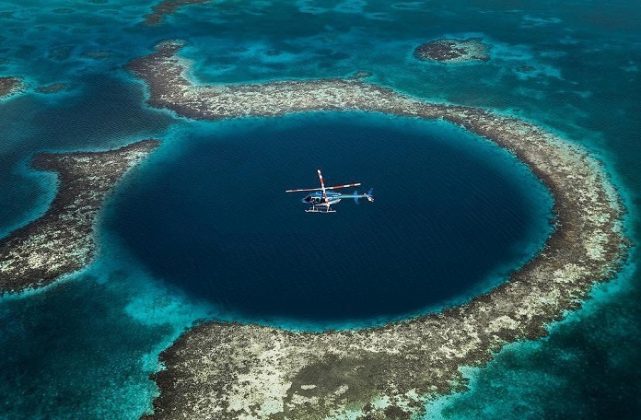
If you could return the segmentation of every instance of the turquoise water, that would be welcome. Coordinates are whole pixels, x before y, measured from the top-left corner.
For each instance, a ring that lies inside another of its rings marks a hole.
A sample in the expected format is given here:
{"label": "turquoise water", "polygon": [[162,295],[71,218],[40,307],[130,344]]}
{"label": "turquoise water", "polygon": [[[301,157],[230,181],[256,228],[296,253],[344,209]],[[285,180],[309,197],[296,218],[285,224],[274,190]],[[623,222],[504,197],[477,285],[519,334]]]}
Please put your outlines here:
{"label": "turquoise water", "polygon": [[[319,1],[222,1],[183,9],[164,24],[151,29],[140,24],[149,4],[127,1],[0,1],[0,75],[23,75],[27,80],[29,92],[0,103],[0,235],[40,215],[52,197],[52,177],[27,172],[26,162],[35,151],[108,148],[155,135],[167,142],[147,166],[140,167],[125,185],[144,182],[141,174],[154,170],[153,160],[190,152],[180,141],[199,136],[204,129],[143,105],[143,88],[121,68],[129,59],[147,53],[158,40],[184,38],[190,43],[183,53],[195,61],[194,76],[206,82],[349,76],[359,69],[371,72],[370,79],[429,100],[484,106],[541,124],[592,151],[602,160],[622,190],[629,212],[626,228],[635,243],[640,235],[636,207],[640,204],[641,7],[633,1],[447,2]],[[146,375],[156,369],[155,356],[184,328],[200,317],[228,318],[210,299],[196,299],[190,291],[157,276],[101,225],[102,257],[83,273],[54,288],[0,302],[0,413],[7,418],[134,418],[150,407],[151,396],[157,391]],[[639,272],[631,265],[613,284],[600,288],[584,309],[552,329],[548,339],[509,346],[487,367],[471,372],[472,390],[439,401],[429,408],[432,415],[448,418],[639,417]],[[455,67],[416,62],[410,56],[417,43],[443,36],[480,36],[492,47],[490,62]],[[382,206],[341,204],[339,216],[370,214]],[[32,90],[40,84],[67,82],[70,89],[55,95],[41,95]],[[313,182],[313,175],[301,172],[300,183]],[[286,201],[297,216],[301,205]],[[234,130],[244,130],[249,122],[239,121]]]}

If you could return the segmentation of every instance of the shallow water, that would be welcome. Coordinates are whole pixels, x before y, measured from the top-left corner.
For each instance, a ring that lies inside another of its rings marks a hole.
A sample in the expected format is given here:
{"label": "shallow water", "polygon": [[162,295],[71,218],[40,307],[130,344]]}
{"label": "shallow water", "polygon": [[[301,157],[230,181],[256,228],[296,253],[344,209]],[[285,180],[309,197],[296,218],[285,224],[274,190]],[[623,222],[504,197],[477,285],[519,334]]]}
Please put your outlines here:
{"label": "shallow water", "polygon": [[[641,98],[641,7],[634,2],[565,1],[484,2],[290,1],[219,1],[183,9],[157,28],[144,27],[140,22],[149,5],[133,0],[70,2],[63,0],[1,0],[0,5],[0,74],[26,76],[30,92],[0,103],[0,235],[42,213],[51,197],[52,178],[27,172],[25,163],[36,151],[108,148],[154,135],[168,143],[123,185],[122,191],[134,188],[161,158],[175,166],[174,156],[207,149],[208,129],[224,144],[223,127],[191,124],[143,105],[143,88],[121,69],[130,58],[147,53],[158,40],[187,38],[186,57],[195,60],[194,76],[206,81],[234,81],[344,76],[361,69],[372,73],[370,79],[427,99],[486,107],[533,120],[586,147],[602,158],[624,195],[629,210],[628,233],[636,244],[641,236],[636,209],[641,202],[639,102]],[[0,303],[0,411],[7,418],[134,418],[149,408],[155,388],[146,375],[156,368],[156,355],[184,328],[200,317],[230,318],[212,299],[197,299],[191,290],[152,273],[131,250],[116,246],[118,239],[107,228],[101,228],[101,257],[92,267],[57,287],[21,298],[4,298]],[[639,416],[640,351],[639,274],[632,266],[615,283],[603,288],[570,320],[553,329],[548,339],[510,346],[485,368],[472,372],[473,389],[431,405],[430,416],[496,418]],[[415,62],[410,54],[418,43],[446,35],[480,37],[491,45],[491,61],[458,67]],[[341,203],[337,216],[365,220],[390,203],[383,195],[385,183],[364,167],[357,173],[348,173],[339,165],[325,174],[338,181],[342,175],[373,183],[380,198],[373,206]],[[36,86],[55,82],[70,83],[68,91],[48,96],[32,92]],[[284,196],[282,206],[302,218],[301,204]],[[313,173],[304,168],[295,183],[314,183]],[[245,131],[256,122],[229,123],[232,131]],[[194,146],[181,146],[181,141],[194,138]]]}

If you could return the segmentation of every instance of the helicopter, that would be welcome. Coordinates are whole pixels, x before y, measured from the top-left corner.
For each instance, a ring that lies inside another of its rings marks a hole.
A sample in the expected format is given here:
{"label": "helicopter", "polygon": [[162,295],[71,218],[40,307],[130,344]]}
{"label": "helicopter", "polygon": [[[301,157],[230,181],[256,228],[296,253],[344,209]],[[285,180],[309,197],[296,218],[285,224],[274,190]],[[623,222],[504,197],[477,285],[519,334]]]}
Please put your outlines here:
{"label": "helicopter", "polygon": [[337,204],[343,199],[352,198],[358,205],[359,199],[364,198],[371,202],[375,201],[372,195],[373,189],[371,189],[366,193],[359,194],[357,190],[352,194],[345,194],[335,191],[335,190],[353,187],[358,187],[362,183],[355,183],[332,186],[325,187],[323,176],[319,168],[317,172],[320,182],[320,188],[296,189],[289,189],[285,191],[286,193],[307,192],[313,192],[303,198],[301,202],[311,205],[305,212],[312,213],[335,213],[336,211],[330,206]]}

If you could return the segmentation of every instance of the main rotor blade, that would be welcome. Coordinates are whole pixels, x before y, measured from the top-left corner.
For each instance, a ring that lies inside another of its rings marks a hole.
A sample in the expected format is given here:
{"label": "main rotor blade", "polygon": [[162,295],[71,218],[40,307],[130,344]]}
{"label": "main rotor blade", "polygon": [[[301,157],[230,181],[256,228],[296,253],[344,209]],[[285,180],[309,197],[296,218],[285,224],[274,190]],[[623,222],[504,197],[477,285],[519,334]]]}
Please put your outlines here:
{"label": "main rotor blade", "polygon": [[318,169],[317,172],[318,176],[320,181],[322,194],[324,202],[326,202],[328,201],[327,197],[326,190],[324,183],[323,177],[320,169]]}
{"label": "main rotor blade", "polygon": [[295,192],[305,192],[316,191],[320,191],[323,189],[319,188],[310,188],[306,189],[302,188],[304,189],[291,189],[284,191],[288,193]]}
{"label": "main rotor blade", "polygon": [[[361,186],[361,183],[352,183],[354,184],[349,184],[339,185],[335,186],[325,187],[325,190],[333,190],[352,187]],[[293,192],[305,192],[318,191],[322,191],[322,188],[311,188],[307,189],[291,189],[284,191],[288,193]]]}
{"label": "main rotor blade", "polygon": [[346,188],[361,186],[361,183],[354,183],[350,184],[346,184],[340,185],[335,186],[325,187],[326,190],[332,190]]}

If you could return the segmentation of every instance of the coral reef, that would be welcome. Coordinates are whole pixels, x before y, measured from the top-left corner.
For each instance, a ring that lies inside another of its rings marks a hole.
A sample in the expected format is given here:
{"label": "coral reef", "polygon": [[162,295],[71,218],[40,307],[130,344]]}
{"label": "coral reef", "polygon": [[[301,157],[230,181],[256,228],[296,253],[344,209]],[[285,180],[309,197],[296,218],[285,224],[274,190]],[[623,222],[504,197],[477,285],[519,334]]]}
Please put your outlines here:
{"label": "coral reef", "polygon": [[0,293],[13,292],[46,285],[62,275],[80,269],[90,261],[95,251],[93,236],[93,223],[106,195],[128,170],[140,161],[158,146],[157,140],[144,140],[116,150],[101,152],[88,152],[57,154],[38,154],[33,161],[33,165],[36,169],[57,172],[59,181],[58,192],[47,212],[40,218],[13,232],[0,242]]}

